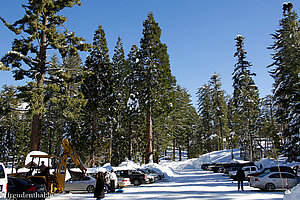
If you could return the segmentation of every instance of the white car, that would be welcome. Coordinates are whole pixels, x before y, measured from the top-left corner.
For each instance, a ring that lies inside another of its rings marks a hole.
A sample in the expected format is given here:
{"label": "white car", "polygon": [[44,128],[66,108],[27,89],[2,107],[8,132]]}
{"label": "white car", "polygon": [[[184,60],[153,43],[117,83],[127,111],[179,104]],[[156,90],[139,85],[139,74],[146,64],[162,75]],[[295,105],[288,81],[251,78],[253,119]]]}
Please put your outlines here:
{"label": "white car", "polygon": [[[249,179],[248,175],[253,173],[257,173],[259,171],[257,167],[255,166],[245,166],[243,167],[242,168],[243,172],[244,170],[245,175],[245,179],[248,180],[249,180]],[[231,178],[235,179],[236,174],[238,169],[240,168],[236,167],[232,169],[235,169],[229,172],[230,179]]]}
{"label": "white car", "polygon": [[7,173],[5,171],[5,167],[2,162],[1,164],[0,162],[0,199],[6,199],[7,186],[8,182],[7,177]]}
{"label": "white car", "polygon": [[92,177],[88,176],[85,176],[84,178],[80,180],[76,180],[68,179],[65,183],[65,190],[66,192],[75,191],[86,191],[90,193],[93,193],[96,185],[96,179]]}
{"label": "white car", "polygon": [[117,178],[117,188],[121,188],[126,187],[131,185],[130,178],[124,178],[120,176]]}
{"label": "white car", "polygon": [[300,181],[300,177],[298,177],[293,174],[286,172],[281,172],[281,178],[279,172],[272,172],[268,174],[263,174],[257,177],[251,176],[250,179],[250,187],[258,188],[262,190],[272,191],[276,189],[282,189],[282,183],[284,188],[291,188],[298,184]]}

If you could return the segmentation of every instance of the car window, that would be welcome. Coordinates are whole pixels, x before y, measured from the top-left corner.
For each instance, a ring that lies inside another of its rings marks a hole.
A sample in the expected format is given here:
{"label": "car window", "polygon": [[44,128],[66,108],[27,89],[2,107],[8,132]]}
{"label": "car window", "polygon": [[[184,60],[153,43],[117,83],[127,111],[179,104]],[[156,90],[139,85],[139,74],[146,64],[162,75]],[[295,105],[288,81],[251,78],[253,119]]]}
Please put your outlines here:
{"label": "car window", "polygon": [[89,180],[90,180],[90,177],[87,176],[83,178],[84,181]]}
{"label": "car window", "polygon": [[244,171],[250,171],[250,168],[245,168]]}
{"label": "car window", "polygon": [[278,173],[274,173],[276,174],[272,174],[268,177],[271,178],[280,178],[280,174]]}
{"label": "car window", "polygon": [[0,165],[0,178],[5,178],[5,174],[4,169],[2,165]]}
{"label": "car window", "polygon": [[256,171],[256,168],[255,167],[251,167],[251,171]]}
{"label": "car window", "polygon": [[283,173],[282,176],[282,178],[293,178],[291,179],[295,178],[295,176],[291,174]]}

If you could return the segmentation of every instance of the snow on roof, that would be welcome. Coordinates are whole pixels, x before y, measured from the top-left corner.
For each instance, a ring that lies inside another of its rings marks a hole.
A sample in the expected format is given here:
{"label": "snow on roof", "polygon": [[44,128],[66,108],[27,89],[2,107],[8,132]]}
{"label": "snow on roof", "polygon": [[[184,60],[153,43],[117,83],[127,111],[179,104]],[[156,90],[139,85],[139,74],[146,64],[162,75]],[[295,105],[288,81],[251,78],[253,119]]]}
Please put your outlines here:
{"label": "snow on roof", "polygon": [[25,165],[29,164],[32,160],[36,165],[40,165],[43,160],[46,166],[49,166],[48,160],[50,159],[46,158],[40,158],[40,161],[39,158],[32,158],[31,155],[48,155],[47,153],[40,151],[31,151],[26,157],[25,161]]}
{"label": "snow on roof", "polygon": [[[95,167],[91,168],[87,168],[87,169],[86,173],[88,174],[93,173],[104,172],[108,171],[104,168],[102,167]],[[70,168],[70,171],[75,172],[81,172],[81,169],[79,168]]]}
{"label": "snow on roof", "polygon": [[115,171],[126,170],[133,170],[137,169],[135,168],[124,166],[120,167],[113,167],[114,172]]}

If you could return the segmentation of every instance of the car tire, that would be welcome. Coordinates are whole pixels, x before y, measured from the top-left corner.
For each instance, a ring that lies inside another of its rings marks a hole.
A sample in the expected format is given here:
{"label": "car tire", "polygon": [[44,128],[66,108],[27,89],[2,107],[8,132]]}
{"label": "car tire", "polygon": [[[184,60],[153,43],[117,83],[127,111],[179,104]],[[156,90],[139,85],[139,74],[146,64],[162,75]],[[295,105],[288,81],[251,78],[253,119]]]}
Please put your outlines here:
{"label": "car tire", "polygon": [[265,190],[268,191],[274,191],[275,189],[275,185],[272,183],[267,183],[265,186]]}
{"label": "car tire", "polygon": [[90,193],[94,193],[95,188],[94,187],[93,185],[89,185],[89,187],[88,185],[86,190]]}
{"label": "car tire", "polygon": [[140,183],[138,179],[135,179],[132,181],[133,185],[137,186],[141,184]]}

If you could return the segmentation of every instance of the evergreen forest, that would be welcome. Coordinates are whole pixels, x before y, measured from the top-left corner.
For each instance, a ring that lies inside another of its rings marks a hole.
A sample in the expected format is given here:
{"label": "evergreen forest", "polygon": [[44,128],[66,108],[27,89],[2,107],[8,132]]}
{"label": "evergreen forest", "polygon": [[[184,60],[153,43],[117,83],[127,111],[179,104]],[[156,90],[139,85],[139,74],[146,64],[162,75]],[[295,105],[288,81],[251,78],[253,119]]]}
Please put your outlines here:
{"label": "evergreen forest", "polygon": [[[115,167],[127,159],[142,163],[159,162],[160,157],[166,157],[168,149],[174,153],[167,159],[176,160],[175,151],[180,153],[178,160],[182,160],[182,152],[186,152],[188,158],[195,158],[202,154],[218,150],[240,148],[243,160],[255,161],[265,157],[287,156],[290,161],[300,159],[300,35],[298,14],[290,7],[285,7],[278,29],[271,35],[274,43],[267,47],[272,51],[272,62],[267,67],[274,80],[272,94],[260,98],[258,86],[253,82],[256,74],[251,68],[252,64],[247,58],[247,48],[244,44],[246,37],[239,35],[227,40],[234,40],[236,45],[233,56],[236,62],[232,69],[232,80],[233,94],[228,94],[222,88],[222,78],[220,73],[216,72],[202,85],[194,85],[198,88],[197,97],[197,107],[193,105],[189,91],[183,86],[178,84],[171,70],[167,44],[161,42],[162,30],[151,11],[142,25],[142,35],[139,45],[133,44],[129,52],[124,52],[122,37],[117,37],[112,58],[108,49],[105,32],[100,24],[92,34],[94,42],[90,44],[65,27],[66,17],[57,13],[62,10],[81,4],[80,0],[44,1],[30,1],[24,6],[25,16],[12,24],[0,17],[6,27],[16,35],[11,47],[1,59],[0,70],[11,71],[15,80],[27,79],[26,84],[21,86],[7,85],[0,86],[0,163],[13,163],[18,168],[22,168],[26,155],[31,151],[42,151],[59,157],[62,149],[61,142],[66,137],[74,147],[82,160],[88,167],[99,166],[109,162]],[[87,52],[88,56],[84,60],[81,56],[81,52]]]}

